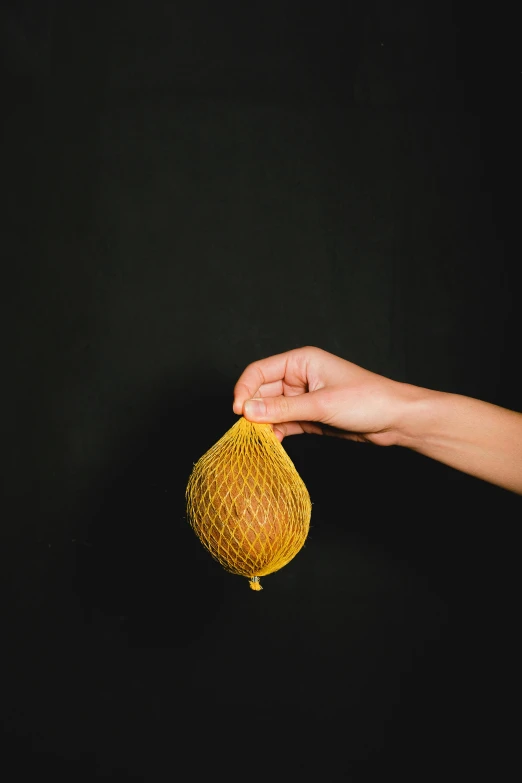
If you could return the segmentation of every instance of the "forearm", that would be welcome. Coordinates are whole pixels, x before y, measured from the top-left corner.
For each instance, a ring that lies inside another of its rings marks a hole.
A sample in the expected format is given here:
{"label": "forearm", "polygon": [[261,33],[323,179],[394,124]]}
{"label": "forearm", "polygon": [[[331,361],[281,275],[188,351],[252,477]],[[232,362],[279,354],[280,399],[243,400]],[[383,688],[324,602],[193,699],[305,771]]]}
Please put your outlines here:
{"label": "forearm", "polygon": [[419,389],[406,406],[399,429],[397,443],[459,470],[522,495],[522,414],[471,398],[459,395]]}

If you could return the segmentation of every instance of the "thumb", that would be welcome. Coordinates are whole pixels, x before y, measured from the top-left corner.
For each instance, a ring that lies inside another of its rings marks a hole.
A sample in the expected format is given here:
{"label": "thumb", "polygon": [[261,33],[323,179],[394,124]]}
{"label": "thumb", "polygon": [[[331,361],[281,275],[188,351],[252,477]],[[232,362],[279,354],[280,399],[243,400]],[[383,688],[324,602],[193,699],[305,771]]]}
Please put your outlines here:
{"label": "thumb", "polygon": [[316,421],[318,417],[318,410],[316,393],[312,392],[289,397],[281,395],[277,397],[255,398],[245,401],[243,411],[245,418],[257,423],[281,423],[293,421]]}

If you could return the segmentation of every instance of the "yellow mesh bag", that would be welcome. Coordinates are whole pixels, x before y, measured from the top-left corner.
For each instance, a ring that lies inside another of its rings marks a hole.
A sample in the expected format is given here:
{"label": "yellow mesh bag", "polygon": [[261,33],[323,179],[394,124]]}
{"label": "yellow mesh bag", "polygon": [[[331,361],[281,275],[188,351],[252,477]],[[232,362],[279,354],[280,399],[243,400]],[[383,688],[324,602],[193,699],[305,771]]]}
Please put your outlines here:
{"label": "yellow mesh bag", "polygon": [[289,456],[274,434],[270,425],[252,423],[241,417],[224,436],[195,464],[186,489],[187,513],[190,524],[203,544],[214,558],[229,572],[248,577],[253,590],[262,590],[259,578],[279,570],[295,557],[305,543],[310,525],[311,503],[308,491]]}

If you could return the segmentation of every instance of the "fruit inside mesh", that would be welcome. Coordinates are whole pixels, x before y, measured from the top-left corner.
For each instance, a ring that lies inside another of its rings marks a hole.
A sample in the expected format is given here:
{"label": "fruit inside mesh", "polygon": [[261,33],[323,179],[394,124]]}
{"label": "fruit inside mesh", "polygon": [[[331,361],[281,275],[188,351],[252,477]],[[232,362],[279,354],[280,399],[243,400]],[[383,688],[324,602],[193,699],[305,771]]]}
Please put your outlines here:
{"label": "fruit inside mesh", "polygon": [[248,577],[252,588],[260,591],[259,578],[278,570],[288,563],[301,549],[308,535],[311,512],[311,503],[307,489],[287,453],[274,434],[270,425],[252,423],[241,417],[236,423],[195,465],[189,480],[186,493],[188,518],[198,537],[214,558],[229,572]]}

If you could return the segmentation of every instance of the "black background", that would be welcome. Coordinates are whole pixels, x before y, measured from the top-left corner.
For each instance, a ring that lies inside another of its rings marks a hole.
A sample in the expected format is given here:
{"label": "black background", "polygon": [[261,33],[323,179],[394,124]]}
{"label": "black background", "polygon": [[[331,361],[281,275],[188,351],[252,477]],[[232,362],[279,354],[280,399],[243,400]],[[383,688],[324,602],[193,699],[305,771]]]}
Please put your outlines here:
{"label": "black background", "polygon": [[509,768],[518,738],[510,713],[518,710],[519,498],[408,452],[306,436],[284,441],[314,501],[311,534],[304,550],[257,594],[211,561],[184,520],[184,489],[193,463],[234,421],[231,390],[242,369],[255,358],[312,343],[395,379],[475,396],[521,411],[520,362],[520,98],[521,66],[514,4],[498,3],[485,14],[469,3],[431,2],[142,2],[11,2],[3,2],[0,19],[3,63],[2,400],[2,719],[5,768],[85,778],[197,779],[208,774],[247,779],[380,780],[385,773],[420,780]]}

